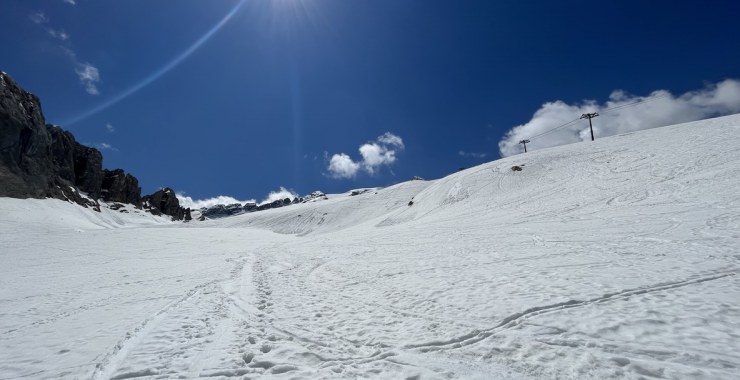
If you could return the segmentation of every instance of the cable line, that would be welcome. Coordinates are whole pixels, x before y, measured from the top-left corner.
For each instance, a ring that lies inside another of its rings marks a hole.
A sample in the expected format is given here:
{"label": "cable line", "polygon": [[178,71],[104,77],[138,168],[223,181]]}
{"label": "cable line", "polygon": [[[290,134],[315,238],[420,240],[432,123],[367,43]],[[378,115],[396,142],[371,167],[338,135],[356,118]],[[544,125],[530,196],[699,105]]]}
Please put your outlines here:
{"label": "cable line", "polygon": [[665,98],[671,95],[670,93],[669,93],[657,96],[646,99],[642,99],[634,102],[620,105],[608,108],[601,111],[599,112],[604,113],[624,108],[628,108],[628,107],[645,103],[660,99]]}
{"label": "cable line", "polygon": [[[645,99],[645,98],[629,103],[619,105],[604,109],[598,112],[603,114],[617,110],[639,105],[672,96],[669,92],[661,95],[656,96]],[[527,140],[528,143],[532,140],[546,135],[560,129],[565,127],[570,126],[576,123],[580,120],[584,118],[582,115],[581,117],[555,127],[539,134],[535,135],[521,141]],[[597,114],[583,114],[586,115],[599,115]],[[591,118],[589,116],[589,123]]]}
{"label": "cable line", "polygon": [[578,118],[571,121],[556,127],[544,132],[534,136],[528,138],[531,139],[529,140],[543,136],[561,128],[572,125],[573,124],[580,120],[580,118]]}

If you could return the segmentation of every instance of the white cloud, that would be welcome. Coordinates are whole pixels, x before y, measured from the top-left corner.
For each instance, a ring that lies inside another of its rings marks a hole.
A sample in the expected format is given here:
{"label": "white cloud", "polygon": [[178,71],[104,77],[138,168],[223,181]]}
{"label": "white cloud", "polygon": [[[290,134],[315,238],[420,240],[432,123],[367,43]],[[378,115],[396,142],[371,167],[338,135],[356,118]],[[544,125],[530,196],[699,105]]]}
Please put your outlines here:
{"label": "white cloud", "polygon": [[[257,203],[255,199],[244,200],[240,200],[230,196],[221,195],[210,198],[196,200],[182,192],[177,192],[176,195],[182,207],[194,209],[200,209],[206,207],[212,207],[220,204],[225,205],[238,203],[242,205],[246,203]],[[287,198],[293,199],[299,197],[294,191],[281,187],[275,191],[271,191],[263,201],[258,204],[263,204],[270,203],[277,200],[283,200]]]}
{"label": "white cloud", "polygon": [[527,145],[528,150],[533,150],[581,141],[590,140],[590,132],[587,120],[581,120],[540,137],[538,135],[571,121],[586,113],[599,112],[600,116],[593,119],[594,134],[598,138],[633,131],[658,127],[740,112],[740,81],[728,79],[716,84],[709,84],[705,88],[676,96],[665,90],[657,90],[646,96],[634,96],[620,90],[613,91],[606,103],[600,104],[592,100],[577,104],[569,104],[559,101],[545,103],[535,113],[529,122],[515,127],[508,131],[499,143],[500,156],[507,156],[523,152],[519,140],[532,139]]}
{"label": "white cloud", "polygon": [[298,194],[291,190],[289,190],[281,186],[278,191],[271,191],[268,195],[260,204],[264,204],[273,202],[277,200],[283,200],[288,198],[292,200],[298,197]]}
{"label": "white cloud", "polygon": [[50,28],[46,28],[47,33],[54,38],[64,41],[68,40],[71,36],[63,30],[57,30]]}
{"label": "white cloud", "polygon": [[378,137],[377,141],[384,145],[393,146],[397,147],[404,150],[404,144],[402,138],[387,131],[386,133]]}
{"label": "white cloud", "polygon": [[75,62],[75,64],[79,64],[77,62],[77,56],[75,52],[67,47],[64,46],[60,46],[60,48],[64,54],[68,56],[71,60]]}
{"label": "white cloud", "polygon": [[[61,41],[59,47],[65,55],[70,58],[74,66],[75,72],[83,85],[87,93],[93,95],[98,95],[99,91],[97,86],[101,79],[98,68],[89,63],[80,62],[75,51],[69,47],[67,42],[70,38],[70,35],[62,29],[55,29],[47,25],[50,21],[44,12],[35,12],[28,15],[29,19],[34,23],[40,26],[51,37]],[[73,0],[66,0],[64,1],[75,6],[76,2]]]}
{"label": "white cloud", "polygon": [[71,5],[77,5],[76,0],[63,0],[63,2]]}
{"label": "white cloud", "polygon": [[489,154],[485,153],[467,152],[466,152],[461,150],[461,151],[458,152],[459,155],[463,157],[483,158],[484,158]]}
{"label": "white cloud", "polygon": [[372,174],[376,173],[376,169],[383,165],[390,165],[396,161],[395,150],[390,149],[386,146],[375,143],[368,143],[363,145],[358,149],[363,159],[362,163],[363,167],[368,173]]}
{"label": "white cloud", "polygon": [[115,127],[110,123],[106,123],[105,127],[109,133],[111,133],[115,132]]}
{"label": "white cloud", "polygon": [[40,25],[45,24],[49,22],[49,19],[44,12],[34,12],[29,15],[29,19],[34,23]]}
{"label": "white cloud", "polygon": [[87,92],[92,95],[98,95],[99,93],[97,88],[97,84],[100,80],[99,70],[94,66],[88,63],[78,63],[77,67],[75,70],[79,78],[80,82],[84,85]]}
{"label": "white cloud", "polygon": [[354,178],[356,174],[360,168],[360,164],[354,162],[347,154],[342,153],[338,154],[334,154],[330,159],[328,169],[331,176],[335,178]]}
{"label": "white cloud", "polygon": [[176,197],[177,197],[182,207],[194,209],[199,209],[205,207],[210,207],[221,204],[226,205],[237,203],[242,204],[250,202],[255,202],[255,199],[247,200],[239,200],[230,196],[223,196],[223,195],[205,199],[195,200],[191,197],[185,195],[181,193],[176,193]]}
{"label": "white cloud", "polygon": [[376,173],[380,167],[390,165],[396,162],[397,158],[397,152],[401,151],[405,148],[402,138],[389,132],[380,136],[373,142],[369,142],[360,146],[358,150],[362,158],[360,162],[355,162],[350,156],[344,153],[334,154],[329,161],[328,170],[331,177],[338,178],[354,178],[359,170],[363,169],[371,175]]}
{"label": "white cloud", "polygon": [[119,150],[108,143],[102,142],[103,143],[95,144],[100,150],[102,150],[119,151]]}
{"label": "white cloud", "polygon": [[52,37],[59,40],[64,41],[68,40],[71,36],[62,29],[57,30],[51,27],[46,26],[50,20],[48,16],[43,12],[33,12],[29,14],[29,19],[35,24],[39,25]]}

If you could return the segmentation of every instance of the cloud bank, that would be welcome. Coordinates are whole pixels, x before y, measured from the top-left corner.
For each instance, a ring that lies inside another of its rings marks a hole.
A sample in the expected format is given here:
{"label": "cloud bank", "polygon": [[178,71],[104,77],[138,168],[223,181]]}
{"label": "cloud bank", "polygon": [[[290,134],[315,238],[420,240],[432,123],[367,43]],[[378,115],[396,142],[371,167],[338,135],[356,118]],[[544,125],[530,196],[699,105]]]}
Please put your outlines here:
{"label": "cloud bank", "polygon": [[599,117],[593,119],[594,134],[597,138],[639,130],[698,120],[740,112],[740,80],[728,79],[716,84],[708,84],[702,89],[675,96],[665,90],[657,90],[646,96],[635,96],[620,90],[613,91],[605,103],[600,104],[590,99],[579,104],[568,104],[562,101],[549,102],[542,105],[534,114],[531,120],[508,131],[498,145],[502,157],[520,153],[524,150],[518,142],[524,139],[532,139],[527,145],[528,150],[532,150],[589,140],[590,134],[588,120],[581,120],[540,137],[536,136],[578,118],[584,113],[600,113]]}
{"label": "cloud bank", "polygon": [[291,190],[285,188],[281,186],[277,191],[271,191],[265,199],[258,204],[264,204],[273,202],[277,200],[283,200],[287,198],[293,199],[299,196],[298,194]]}
{"label": "cloud bank", "polygon": [[193,198],[180,193],[176,193],[176,197],[177,197],[182,207],[194,209],[199,209],[205,207],[211,207],[219,204],[223,204],[225,205],[237,203],[243,204],[249,202],[255,202],[255,199],[247,200],[239,200],[235,198],[228,196],[218,196],[210,198],[205,199],[195,200]]}
{"label": "cloud bank", "polygon": [[242,205],[246,203],[256,203],[260,205],[287,198],[293,199],[299,196],[297,193],[293,191],[281,186],[278,190],[272,191],[260,202],[258,202],[254,199],[244,200],[240,200],[230,196],[222,195],[204,199],[194,199],[181,192],[176,192],[176,195],[182,207],[194,209],[200,209],[206,207],[212,207],[221,204],[226,205],[238,203]]}
{"label": "cloud bank", "polygon": [[401,151],[405,148],[402,138],[389,132],[386,132],[375,140],[362,145],[358,149],[359,153],[362,158],[360,161],[355,161],[346,153],[333,154],[329,160],[327,169],[330,177],[340,179],[354,178],[361,169],[372,175],[376,173],[383,166],[388,166],[396,162],[397,158],[397,153]]}

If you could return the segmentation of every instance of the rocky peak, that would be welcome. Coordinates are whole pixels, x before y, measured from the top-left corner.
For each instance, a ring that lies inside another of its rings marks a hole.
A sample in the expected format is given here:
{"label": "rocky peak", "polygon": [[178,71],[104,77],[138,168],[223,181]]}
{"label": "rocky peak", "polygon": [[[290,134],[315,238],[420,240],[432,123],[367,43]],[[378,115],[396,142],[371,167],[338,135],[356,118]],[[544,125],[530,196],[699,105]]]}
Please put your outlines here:
{"label": "rocky peak", "polygon": [[184,209],[186,208],[181,207],[174,191],[169,188],[163,188],[152,194],[143,197],[144,207],[148,209],[152,214],[157,215],[165,214],[171,216],[173,220],[191,220],[191,212],[190,208]]}
{"label": "rocky peak", "polygon": [[139,208],[142,206],[141,191],[137,178],[129,174],[125,173],[123,169],[106,170],[104,170],[102,185],[102,196],[105,201],[112,202],[129,203]]}

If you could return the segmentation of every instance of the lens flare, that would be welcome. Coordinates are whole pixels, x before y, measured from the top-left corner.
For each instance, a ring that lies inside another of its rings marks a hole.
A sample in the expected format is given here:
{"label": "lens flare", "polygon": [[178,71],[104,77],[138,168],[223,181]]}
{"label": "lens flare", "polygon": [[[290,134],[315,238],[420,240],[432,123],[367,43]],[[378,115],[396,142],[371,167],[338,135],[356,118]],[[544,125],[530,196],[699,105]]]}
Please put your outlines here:
{"label": "lens flare", "polygon": [[62,123],[64,125],[71,125],[77,123],[114,105],[134,94],[155,81],[180,64],[196,51],[216,34],[223,26],[227,24],[230,20],[243,6],[246,0],[240,0],[221,20],[185,50],[165,65],[158,69],[138,83],[132,86],[103,103],[76,116]]}

